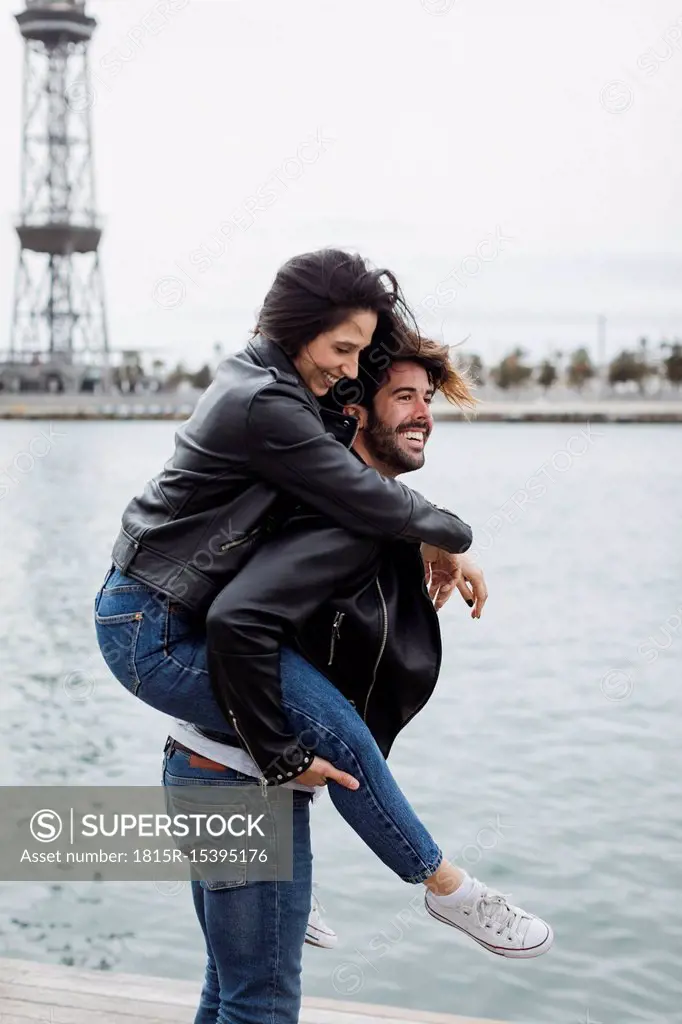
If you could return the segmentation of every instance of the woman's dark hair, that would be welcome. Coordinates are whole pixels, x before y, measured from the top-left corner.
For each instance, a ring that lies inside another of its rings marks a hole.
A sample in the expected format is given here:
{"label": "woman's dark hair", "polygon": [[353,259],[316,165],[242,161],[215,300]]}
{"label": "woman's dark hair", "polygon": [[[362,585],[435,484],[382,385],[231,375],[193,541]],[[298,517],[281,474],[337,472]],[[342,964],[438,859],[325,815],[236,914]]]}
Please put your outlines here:
{"label": "woman's dark hair", "polygon": [[319,334],[331,330],[357,310],[375,311],[378,319],[371,346],[402,344],[408,333],[419,335],[418,327],[393,273],[386,269],[372,269],[361,256],[336,249],[323,249],[293,257],[280,268],[260,310],[252,336],[260,334],[274,342],[288,355],[293,357]]}

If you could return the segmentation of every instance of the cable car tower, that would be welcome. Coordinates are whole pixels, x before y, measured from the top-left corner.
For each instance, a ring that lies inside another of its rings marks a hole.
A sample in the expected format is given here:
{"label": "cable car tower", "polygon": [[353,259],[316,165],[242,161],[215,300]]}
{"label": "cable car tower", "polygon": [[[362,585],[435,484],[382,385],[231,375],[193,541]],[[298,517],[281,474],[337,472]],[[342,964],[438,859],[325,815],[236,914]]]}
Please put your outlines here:
{"label": "cable car tower", "polygon": [[84,378],[94,373],[107,387],[109,350],[99,248],[102,232],[96,209],[90,110],[92,93],[88,65],[88,47],[97,22],[85,13],[85,0],[26,0],[26,8],[15,16],[25,44],[23,88],[23,141],[21,171],[21,208],[17,231],[20,247],[15,284],[14,309],[8,365],[25,378],[21,385],[39,389],[73,391],[85,388]]}

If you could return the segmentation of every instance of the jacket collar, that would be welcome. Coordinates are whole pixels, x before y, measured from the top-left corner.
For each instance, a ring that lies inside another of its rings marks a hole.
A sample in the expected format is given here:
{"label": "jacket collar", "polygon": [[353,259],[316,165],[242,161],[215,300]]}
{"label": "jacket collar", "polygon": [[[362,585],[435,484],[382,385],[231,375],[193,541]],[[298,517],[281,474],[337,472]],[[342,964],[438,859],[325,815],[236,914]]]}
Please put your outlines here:
{"label": "jacket collar", "polygon": [[305,387],[304,382],[292,361],[280,347],[270,340],[261,335],[259,335],[251,341],[246,346],[251,355],[255,356],[256,360],[265,367],[271,366],[276,368],[288,383]]}
{"label": "jacket collar", "polygon": [[286,382],[303,387],[317,409],[327,430],[334,434],[337,440],[349,448],[357,433],[358,421],[356,417],[321,406],[316,397],[308,389],[293,363],[278,345],[260,334],[246,345],[246,349],[261,365],[275,367]]}

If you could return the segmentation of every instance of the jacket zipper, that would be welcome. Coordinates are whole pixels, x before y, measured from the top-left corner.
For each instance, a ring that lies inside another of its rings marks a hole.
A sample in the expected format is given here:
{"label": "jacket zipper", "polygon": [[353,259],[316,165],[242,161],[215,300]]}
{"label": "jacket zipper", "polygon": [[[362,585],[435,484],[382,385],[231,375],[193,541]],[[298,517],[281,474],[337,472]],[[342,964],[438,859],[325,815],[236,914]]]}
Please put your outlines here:
{"label": "jacket zipper", "polygon": [[236,540],[228,542],[220,546],[219,551],[222,553],[245,543],[261,532],[262,528],[260,526]]}
{"label": "jacket zipper", "polygon": [[331,666],[333,662],[335,651],[336,642],[338,641],[340,633],[340,629],[345,613],[337,611],[335,614],[332,627],[328,665]]}
{"label": "jacket zipper", "polygon": [[378,668],[386,646],[388,634],[388,618],[386,604],[378,577],[375,581],[377,588],[382,610],[383,624],[383,632],[381,645],[374,667],[372,681],[366,697],[363,718],[366,721],[368,706],[372,691],[375,684]]}
{"label": "jacket zipper", "polygon": [[236,718],[230,710],[230,717],[236,732],[242,740],[246,749],[254,764],[260,773],[260,784],[263,798],[267,800],[267,778],[261,771],[253,754],[246,740],[237,723]]}

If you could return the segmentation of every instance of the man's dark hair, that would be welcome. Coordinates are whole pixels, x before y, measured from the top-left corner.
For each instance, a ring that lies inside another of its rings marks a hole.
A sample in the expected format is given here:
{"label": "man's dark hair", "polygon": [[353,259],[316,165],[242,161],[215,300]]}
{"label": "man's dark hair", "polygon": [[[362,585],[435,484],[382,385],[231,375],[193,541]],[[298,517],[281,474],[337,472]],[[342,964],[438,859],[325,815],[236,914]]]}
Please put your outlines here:
{"label": "man's dark hair", "polygon": [[274,342],[288,355],[293,357],[319,334],[333,329],[358,310],[376,312],[378,319],[371,346],[395,346],[406,342],[408,334],[419,336],[419,331],[394,274],[386,269],[372,269],[361,256],[334,249],[324,249],[292,257],[280,268],[260,310],[252,336],[260,334]]}
{"label": "man's dark hair", "polygon": [[474,408],[478,401],[473,397],[471,382],[467,374],[454,365],[448,346],[423,337],[417,333],[407,332],[398,343],[391,346],[373,341],[359,356],[359,376],[357,380],[346,379],[339,382],[333,390],[333,402],[335,407],[357,403],[372,411],[376,393],[385,382],[390,368],[397,363],[411,361],[423,367],[434,390],[440,392],[451,403],[463,408]]}

